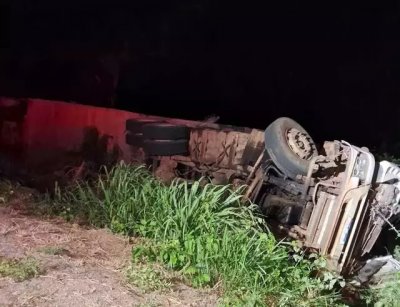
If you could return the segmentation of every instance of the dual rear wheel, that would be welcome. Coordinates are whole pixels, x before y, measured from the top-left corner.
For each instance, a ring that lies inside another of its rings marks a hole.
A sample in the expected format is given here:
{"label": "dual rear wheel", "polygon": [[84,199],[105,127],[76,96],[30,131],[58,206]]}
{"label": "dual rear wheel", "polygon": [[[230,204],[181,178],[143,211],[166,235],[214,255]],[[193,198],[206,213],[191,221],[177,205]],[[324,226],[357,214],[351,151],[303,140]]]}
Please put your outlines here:
{"label": "dual rear wheel", "polygon": [[[265,131],[265,148],[267,155],[282,172],[289,178],[294,179],[299,175],[306,176],[312,158],[317,156],[318,154],[314,141],[303,127],[293,120],[286,117],[281,117],[270,124]],[[130,119],[126,121],[126,143],[135,147],[143,148],[147,155],[152,156],[188,155],[190,129],[186,126],[174,125],[167,123],[161,123],[154,120],[140,119],[141,120]]]}
{"label": "dual rear wheel", "polygon": [[148,156],[161,156],[184,155],[188,154],[189,139],[190,131],[188,127],[180,125],[174,125],[166,123],[162,123],[152,120],[139,120],[129,119],[126,123],[126,143],[132,146],[142,148]]}

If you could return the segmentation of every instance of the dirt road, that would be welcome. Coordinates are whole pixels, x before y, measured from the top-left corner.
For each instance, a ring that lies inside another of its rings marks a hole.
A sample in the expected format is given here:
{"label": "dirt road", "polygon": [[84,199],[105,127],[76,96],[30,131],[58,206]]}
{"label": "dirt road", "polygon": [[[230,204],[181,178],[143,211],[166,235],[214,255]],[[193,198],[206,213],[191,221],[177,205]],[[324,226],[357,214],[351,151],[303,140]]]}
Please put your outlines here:
{"label": "dirt road", "polygon": [[32,278],[19,282],[9,277],[0,277],[0,306],[151,306],[216,306],[217,296],[210,290],[198,290],[187,286],[180,282],[173,282],[168,289],[147,292],[140,288],[128,283],[124,271],[129,265],[130,255],[133,244],[126,238],[112,234],[108,231],[103,229],[92,229],[65,222],[61,219],[46,219],[28,214],[25,209],[24,202],[29,201],[29,196],[16,197],[15,192],[13,197],[8,201],[3,200],[0,204],[0,260],[17,259],[33,259],[40,269],[40,274]]}

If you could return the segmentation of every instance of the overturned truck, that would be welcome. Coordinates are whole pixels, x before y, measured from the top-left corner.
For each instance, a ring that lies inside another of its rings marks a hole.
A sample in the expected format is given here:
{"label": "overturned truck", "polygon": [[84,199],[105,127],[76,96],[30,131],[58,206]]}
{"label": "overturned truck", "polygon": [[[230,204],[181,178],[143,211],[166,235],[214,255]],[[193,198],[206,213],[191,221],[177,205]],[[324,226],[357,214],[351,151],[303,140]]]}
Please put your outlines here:
{"label": "overturned truck", "polygon": [[265,131],[254,129],[219,125],[212,121],[190,121],[148,116],[141,114],[111,109],[105,109],[61,102],[54,102],[35,99],[22,99],[0,98],[0,174],[14,172],[18,169],[31,169],[33,174],[49,169],[53,171],[59,169],[59,163],[83,165],[86,159],[98,165],[119,160],[145,162],[150,164],[155,174],[167,181],[177,177],[190,181],[206,177],[216,184],[246,185],[245,197],[259,205],[276,234],[295,239],[307,250],[318,252],[327,258],[330,269],[346,276],[358,276],[359,282],[364,282],[383,271],[387,272],[400,269],[400,263],[390,256],[395,244],[400,213],[400,167],[388,161],[377,162],[367,148],[358,147],[343,141],[326,142],[318,147],[307,132],[296,122],[288,118],[280,118],[269,125]]}
{"label": "overturned truck", "polygon": [[358,280],[364,283],[388,264],[390,270],[399,270],[399,262],[386,255],[387,251],[393,248],[400,210],[400,167],[388,161],[376,162],[374,157],[367,148],[354,146],[345,141],[335,141],[325,142],[319,150],[309,134],[296,122],[288,118],[279,118],[267,127],[265,132],[254,130],[249,133],[245,132],[246,146],[240,146],[241,131],[227,129],[214,130],[207,128],[188,129],[187,127],[155,122],[136,123],[131,125],[138,129],[136,135],[127,137],[127,142],[133,145],[139,144],[150,157],[156,174],[182,177],[188,180],[197,179],[203,176],[208,176],[216,183],[247,184],[246,196],[259,205],[270,223],[277,233],[295,239],[305,248],[319,253],[327,258],[329,268],[345,276],[358,275]]}

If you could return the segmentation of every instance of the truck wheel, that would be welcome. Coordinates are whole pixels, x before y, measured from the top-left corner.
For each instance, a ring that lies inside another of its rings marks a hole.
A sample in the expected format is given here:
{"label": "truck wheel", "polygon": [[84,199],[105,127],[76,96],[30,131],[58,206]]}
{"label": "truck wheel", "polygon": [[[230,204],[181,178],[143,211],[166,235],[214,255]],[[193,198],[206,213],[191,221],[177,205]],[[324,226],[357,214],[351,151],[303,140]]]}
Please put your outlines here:
{"label": "truck wheel", "polygon": [[144,140],[143,144],[144,150],[148,156],[162,156],[183,155],[188,155],[188,140]]}
{"label": "truck wheel", "polygon": [[142,133],[143,126],[147,124],[155,123],[158,122],[152,119],[129,119],[127,120],[126,121],[126,131],[128,131],[134,134],[138,133]]}
{"label": "truck wheel", "polygon": [[126,145],[127,144],[136,147],[142,147],[143,145],[143,135],[141,134],[135,134],[128,132],[127,132],[125,136]]}
{"label": "truck wheel", "polygon": [[312,139],[302,126],[290,118],[283,117],[279,118],[269,125],[265,131],[265,146],[268,156],[285,175],[292,179],[295,179],[297,175],[306,175],[312,158],[318,155],[314,141]]}
{"label": "truck wheel", "polygon": [[143,135],[145,139],[156,140],[176,140],[185,139],[185,140],[189,139],[189,135],[190,131],[188,127],[185,126],[175,125],[164,123],[150,123],[152,124],[147,124],[143,126]]}

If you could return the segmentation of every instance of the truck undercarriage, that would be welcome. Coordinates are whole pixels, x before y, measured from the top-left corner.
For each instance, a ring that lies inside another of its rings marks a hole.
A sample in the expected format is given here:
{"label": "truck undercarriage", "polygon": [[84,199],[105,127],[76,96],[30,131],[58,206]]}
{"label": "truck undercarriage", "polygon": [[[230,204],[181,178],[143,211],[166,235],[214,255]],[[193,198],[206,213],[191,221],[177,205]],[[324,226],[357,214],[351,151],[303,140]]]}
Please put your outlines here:
{"label": "truck undercarriage", "polygon": [[[280,118],[270,125],[265,132],[265,143],[268,160],[265,162],[264,171],[263,190],[260,205],[268,218],[278,222],[287,235],[299,241],[306,249],[317,252],[327,258],[329,268],[345,276],[353,275],[361,269],[367,259],[376,256],[378,238],[391,235],[388,231],[397,232],[396,225],[400,210],[399,200],[400,168],[396,165],[387,161],[377,162],[367,148],[360,148],[343,141],[324,142],[322,150],[318,153],[312,140],[300,125],[288,118]],[[384,262],[378,261],[383,266]]]}
{"label": "truck undercarriage", "polygon": [[[215,183],[236,183],[232,178],[236,179],[238,184],[247,184],[246,197],[259,204],[268,221],[279,234],[296,240],[308,251],[318,253],[327,258],[328,268],[345,276],[360,274],[359,280],[364,281],[368,280],[388,262],[388,258],[377,257],[387,255],[389,247],[382,244],[385,238],[392,238],[388,244],[394,243],[397,221],[400,211],[400,167],[388,161],[376,162],[374,157],[367,148],[360,148],[345,141],[325,142],[319,151],[309,135],[300,125],[288,118],[280,118],[271,124],[265,131],[264,148],[259,154],[258,159],[253,158],[252,167],[237,169],[208,168],[203,165],[194,163],[192,158],[185,160],[181,157],[173,157],[173,168],[180,164],[186,166],[193,179],[209,175]],[[160,158],[160,165],[165,165],[165,158]],[[223,181],[218,181],[218,173],[222,174]],[[190,179],[187,173],[177,175]],[[197,173],[197,177],[192,174]]]}

